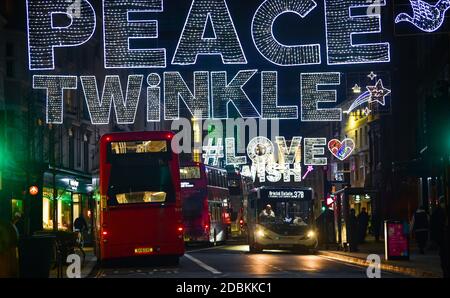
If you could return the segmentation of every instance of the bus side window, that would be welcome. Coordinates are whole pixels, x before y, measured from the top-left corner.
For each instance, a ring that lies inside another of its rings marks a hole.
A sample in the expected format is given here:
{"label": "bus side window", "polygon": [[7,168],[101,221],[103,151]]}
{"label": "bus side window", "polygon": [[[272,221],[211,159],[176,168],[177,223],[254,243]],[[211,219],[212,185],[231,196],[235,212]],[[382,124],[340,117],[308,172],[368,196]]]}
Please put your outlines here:
{"label": "bus side window", "polygon": [[208,182],[208,185],[212,186],[213,185],[213,181],[212,170],[210,169],[208,169],[208,180],[207,178]]}
{"label": "bus side window", "polygon": [[216,170],[214,170],[214,175],[213,173],[214,177],[214,184],[217,188],[219,186],[219,182],[218,171]]}

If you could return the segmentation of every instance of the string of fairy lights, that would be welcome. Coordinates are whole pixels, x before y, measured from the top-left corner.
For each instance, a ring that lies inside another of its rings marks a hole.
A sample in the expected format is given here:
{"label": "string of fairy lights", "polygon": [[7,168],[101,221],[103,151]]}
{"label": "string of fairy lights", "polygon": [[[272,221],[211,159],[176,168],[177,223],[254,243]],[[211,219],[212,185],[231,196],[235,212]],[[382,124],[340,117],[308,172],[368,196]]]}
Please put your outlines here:
{"label": "string of fairy lights", "polygon": [[125,98],[122,88],[119,76],[115,75],[105,76],[105,80],[102,94],[100,99],[97,83],[95,76],[80,76],[85,98],[92,123],[100,125],[110,123],[110,116],[111,106],[113,105],[115,110],[116,120],[117,124],[133,124],[135,121],[144,75],[129,75]]}
{"label": "string of fairy lights", "polygon": [[[27,20],[28,42],[29,66],[30,70],[51,70],[55,69],[55,60],[54,47],[72,47],[81,45],[89,40],[92,36],[96,27],[96,21],[95,12],[91,4],[87,1],[81,1],[74,11],[69,11],[70,7],[66,0],[27,0],[26,4],[27,12]],[[54,22],[54,16],[58,14],[64,14],[70,18],[70,26],[57,26]]]}
{"label": "string of fairy lights", "polygon": [[[193,1],[173,58],[172,64],[182,65],[195,64],[197,60],[197,55],[220,55],[224,64],[247,64],[246,58],[228,8],[226,2],[222,0],[196,0]],[[210,23],[214,32],[214,38],[204,36],[207,27],[207,23]]]}
{"label": "string of fairy lights", "polygon": [[298,106],[278,106],[278,72],[274,71],[262,71],[261,74],[261,94],[262,98],[261,103],[261,115],[263,119],[298,119]]}
{"label": "string of fairy lights", "polygon": [[46,109],[46,123],[63,124],[63,119],[64,109],[63,94],[64,90],[69,89],[77,89],[77,76],[60,76],[56,78],[51,76],[43,75],[34,75],[33,78],[33,89],[45,89],[47,94],[46,96],[47,100]]}
{"label": "string of fairy lights", "polygon": [[[278,105],[278,71],[261,70],[256,69],[212,71],[205,70],[193,71],[191,81],[179,71],[163,71],[159,73],[128,75],[125,91],[119,75],[106,75],[102,87],[95,76],[33,75],[33,88],[47,90],[47,123],[63,124],[64,90],[78,88],[76,81],[80,80],[86,104],[93,124],[110,124],[112,106],[117,124],[134,124],[141,96],[146,96],[146,121],[178,120],[183,105],[195,119],[227,119],[235,115],[229,110],[234,108],[241,118],[278,119],[298,119],[300,113],[302,121],[342,121],[342,109],[324,107],[337,102],[337,86],[341,85],[341,72],[300,73],[299,78],[299,105]],[[147,39],[158,40],[160,32],[158,17],[163,17],[165,0],[102,0],[104,69],[167,68],[167,50],[161,47],[139,48],[132,42]],[[89,0],[26,0],[28,40],[29,68],[34,71],[55,70],[55,48],[79,46],[89,41],[95,32],[97,15]],[[380,0],[375,3],[365,0],[324,0],[324,17],[327,65],[369,63],[388,63],[390,59],[390,46],[388,42],[362,43],[358,37],[381,32],[381,16],[379,10],[368,11],[372,6],[381,7],[386,5],[386,0]],[[196,65],[198,56],[220,56],[223,65],[249,64],[226,0],[192,0],[170,64],[179,66]],[[309,166],[326,165],[328,160],[323,156],[326,147],[337,158],[343,160],[353,152],[354,142],[350,139],[328,141],[324,138],[310,138],[294,137],[288,147],[283,136],[277,136],[274,144],[264,136],[251,139],[246,153],[256,168],[247,168],[250,173],[268,172],[268,181],[288,180],[293,175],[295,182],[302,179],[300,161],[302,151],[304,164]],[[254,11],[249,32],[256,50],[270,65],[283,67],[321,64],[321,44],[286,45],[278,41],[274,33],[274,23],[284,13],[293,13],[306,21],[317,7],[315,0],[263,0]],[[214,165],[219,158],[225,158],[227,164],[240,165],[247,163],[247,156],[235,156],[235,138],[224,138],[226,150],[222,155],[223,139],[211,141],[206,148]],[[368,86],[363,101],[383,105],[390,92],[379,78],[375,85]],[[251,98],[245,89],[247,83],[260,74],[260,95]],[[425,29],[434,28],[438,21],[429,17],[423,21]],[[58,13],[70,18],[70,24],[55,24]],[[277,164],[273,157],[276,147],[284,159]],[[416,18],[403,14],[400,21],[418,22]],[[142,19],[142,13],[154,13],[153,19]],[[361,105],[363,98],[356,100],[351,108]],[[261,102],[260,110],[254,105],[255,101]],[[302,140],[305,146],[300,152]]]}
{"label": "string of fairy lights", "polygon": [[[363,0],[324,0],[325,10],[325,17],[326,37],[328,65],[343,64],[374,63],[386,63],[390,61],[390,46],[388,42],[372,43],[363,43],[355,44],[352,38],[356,35],[371,33],[381,33],[381,25],[380,14],[374,13],[359,15],[353,15],[353,8],[364,8],[368,9],[374,5],[371,1]],[[376,7],[385,6],[385,0],[377,0]]]}
{"label": "string of fairy lights", "polygon": [[329,85],[340,85],[340,73],[331,73],[302,73],[300,77],[301,101],[302,101],[301,110],[301,121],[341,121],[342,117],[342,112],[340,108],[320,108],[318,103],[335,103],[337,100],[337,94],[336,90],[318,90],[318,86]]}
{"label": "string of fairy lights", "polygon": [[131,12],[163,12],[163,0],[121,0],[119,1],[102,1],[103,5],[103,16],[104,20],[103,24],[105,68],[162,68],[166,67],[166,49],[161,48],[143,49],[130,49],[130,39],[141,39],[158,38],[158,22],[155,20],[138,21],[129,16]]}
{"label": "string of fairy lights", "polygon": [[[179,113],[180,107],[179,102],[181,98],[192,115],[199,119],[206,119],[210,117],[209,106],[209,72],[199,71],[194,73],[193,83],[194,85],[194,92],[192,93],[179,72],[164,72],[164,92],[165,118],[167,120],[174,120],[179,119]],[[194,111],[197,111],[196,115],[194,115]]]}
{"label": "string of fairy lights", "polygon": [[273,33],[273,25],[276,19],[281,15],[288,12],[295,13],[304,19],[317,5],[316,1],[309,0],[294,0],[290,1],[266,0],[257,9],[252,22],[252,36],[254,44],[261,55],[269,61],[274,64],[282,66],[290,66],[314,64],[321,64],[320,44],[314,44],[290,46],[281,44],[275,37]]}

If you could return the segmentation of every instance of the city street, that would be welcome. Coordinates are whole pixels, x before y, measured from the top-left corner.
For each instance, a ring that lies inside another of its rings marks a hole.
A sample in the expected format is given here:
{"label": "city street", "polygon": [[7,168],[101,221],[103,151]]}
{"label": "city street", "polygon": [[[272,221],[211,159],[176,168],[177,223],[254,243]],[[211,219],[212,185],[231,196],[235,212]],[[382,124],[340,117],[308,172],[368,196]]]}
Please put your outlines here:
{"label": "city street", "polygon": [[[0,278],[46,279],[81,278],[93,283],[112,282],[106,278],[157,278],[142,283],[160,283],[164,277],[177,284],[176,293],[192,293],[182,279],[210,280],[216,284],[229,277],[231,286],[247,278],[274,279],[296,283],[295,278],[322,278],[386,278],[388,284],[395,278],[449,278],[450,143],[450,0],[404,0],[386,1],[364,0],[180,0],[0,0]],[[338,287],[318,286],[317,291],[330,290],[348,295],[368,292],[358,292],[337,280]]]}
{"label": "city street", "polygon": [[[283,251],[267,251],[257,254],[249,254],[247,245],[229,244],[215,247],[190,248],[180,260],[179,266],[152,265],[144,265],[110,266],[96,270],[90,275],[99,278],[255,278],[366,278],[366,268],[341,262],[317,255],[301,255]],[[400,278],[405,276],[388,272],[381,272],[381,278]]]}

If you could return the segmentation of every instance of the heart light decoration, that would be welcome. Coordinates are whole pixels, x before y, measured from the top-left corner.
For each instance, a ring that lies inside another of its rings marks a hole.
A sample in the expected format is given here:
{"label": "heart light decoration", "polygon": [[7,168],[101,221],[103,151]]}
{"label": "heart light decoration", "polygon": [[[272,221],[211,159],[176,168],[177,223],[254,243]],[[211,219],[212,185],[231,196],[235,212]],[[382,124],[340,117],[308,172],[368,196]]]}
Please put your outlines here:
{"label": "heart light decoration", "polygon": [[349,138],[346,138],[342,141],[341,141],[337,139],[333,139],[328,142],[328,148],[331,153],[337,158],[342,161],[349,157],[354,149],[355,148],[355,144],[353,140]]}

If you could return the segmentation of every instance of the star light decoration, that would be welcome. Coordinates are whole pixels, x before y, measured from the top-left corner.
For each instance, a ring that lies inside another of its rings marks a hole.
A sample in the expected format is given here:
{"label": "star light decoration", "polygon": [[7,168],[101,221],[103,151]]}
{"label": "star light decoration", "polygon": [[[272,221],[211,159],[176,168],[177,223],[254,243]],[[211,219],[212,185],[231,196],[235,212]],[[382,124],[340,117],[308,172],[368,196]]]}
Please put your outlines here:
{"label": "star light decoration", "polygon": [[[375,102],[383,106],[386,104],[385,99],[391,92],[391,90],[384,87],[381,79],[379,79],[374,86],[366,86],[367,91],[364,92],[357,97],[350,106],[344,113],[349,114],[358,107],[366,103],[373,103]],[[372,112],[367,106],[363,112],[366,116]],[[378,76],[372,72],[366,77],[372,78],[376,78]]]}
{"label": "star light decoration", "polygon": [[373,80],[377,77],[377,73],[376,75],[372,70],[370,73],[371,74],[369,74],[366,76],[372,80]]}
{"label": "star light decoration", "polygon": [[357,84],[356,84],[352,87],[353,93],[361,93],[361,87]]}
{"label": "star light decoration", "polygon": [[372,111],[367,107],[363,110],[363,114],[366,116],[368,116]]}
{"label": "star light decoration", "polygon": [[366,87],[370,94],[368,102],[370,103],[374,102],[378,102],[380,104],[384,106],[385,104],[385,97],[391,93],[391,90],[388,89],[384,87],[381,79],[379,79],[375,85],[376,86],[368,86]]}

